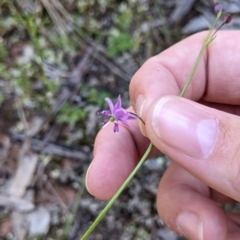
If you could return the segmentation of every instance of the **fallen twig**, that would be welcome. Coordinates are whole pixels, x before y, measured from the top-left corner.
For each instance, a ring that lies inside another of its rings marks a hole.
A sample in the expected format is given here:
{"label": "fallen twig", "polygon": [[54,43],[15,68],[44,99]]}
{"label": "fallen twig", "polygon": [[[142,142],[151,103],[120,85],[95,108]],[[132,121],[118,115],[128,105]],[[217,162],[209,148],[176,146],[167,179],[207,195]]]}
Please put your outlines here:
{"label": "fallen twig", "polygon": [[[76,159],[83,161],[87,161],[91,158],[91,154],[89,152],[82,150],[72,149],[65,146],[61,146],[53,143],[49,143],[43,147],[44,140],[39,140],[35,138],[33,138],[32,137],[30,146],[33,151],[40,152],[47,154],[54,155]],[[25,135],[24,134],[10,133],[10,136],[12,140],[16,141],[20,141],[20,142],[24,141],[25,137]]]}

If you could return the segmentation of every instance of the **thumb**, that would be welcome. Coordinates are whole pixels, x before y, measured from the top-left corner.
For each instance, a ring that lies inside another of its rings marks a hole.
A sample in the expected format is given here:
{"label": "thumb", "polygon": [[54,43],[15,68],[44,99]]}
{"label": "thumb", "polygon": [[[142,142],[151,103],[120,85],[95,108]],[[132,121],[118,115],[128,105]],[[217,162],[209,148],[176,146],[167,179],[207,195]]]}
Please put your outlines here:
{"label": "thumb", "polygon": [[[145,118],[145,126],[141,128],[144,133],[153,143],[158,149],[167,155],[193,175],[209,186],[224,194],[229,196],[236,200],[240,201],[240,140],[239,136],[240,130],[240,117],[211,108],[183,98],[172,96],[165,96],[153,102],[147,112],[142,114]],[[140,109],[145,109],[142,105]]]}

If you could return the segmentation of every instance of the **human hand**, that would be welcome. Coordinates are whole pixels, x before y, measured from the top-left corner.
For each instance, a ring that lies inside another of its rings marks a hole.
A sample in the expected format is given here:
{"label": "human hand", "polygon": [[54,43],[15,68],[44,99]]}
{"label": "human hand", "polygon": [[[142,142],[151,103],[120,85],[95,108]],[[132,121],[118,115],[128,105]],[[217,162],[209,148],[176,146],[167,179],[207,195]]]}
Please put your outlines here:
{"label": "human hand", "polygon": [[209,45],[202,59],[184,98],[177,97],[184,85],[188,76],[191,71],[207,33],[200,33],[186,39],[147,61],[133,77],[130,87],[130,94],[132,105],[135,111],[144,121],[144,126],[139,120],[140,130],[137,122],[131,121],[131,128],[122,127],[119,134],[114,134],[110,124],[100,131],[96,138],[94,149],[94,159],[87,173],[86,182],[88,190],[96,197],[105,200],[110,199],[133,169],[147,148],[150,139],[156,148],[171,158],[173,162],[165,173],[160,183],[157,196],[157,207],[160,216],[167,226],[174,231],[191,239],[212,240],[231,240],[240,239],[240,218],[238,214],[226,215],[217,203],[223,203],[240,201],[240,153],[239,149],[240,143],[239,135],[240,131],[240,44],[240,32],[234,31],[219,31],[213,43]]}

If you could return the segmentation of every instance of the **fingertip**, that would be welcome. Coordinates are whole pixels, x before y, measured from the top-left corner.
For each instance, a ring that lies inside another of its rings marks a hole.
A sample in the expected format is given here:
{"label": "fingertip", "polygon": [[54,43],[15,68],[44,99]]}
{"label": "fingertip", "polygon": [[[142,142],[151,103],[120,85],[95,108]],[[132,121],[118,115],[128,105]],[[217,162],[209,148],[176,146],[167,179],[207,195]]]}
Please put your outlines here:
{"label": "fingertip", "polygon": [[87,173],[86,171],[85,182],[85,186],[88,192],[92,195],[94,195],[91,190],[91,185],[89,185],[89,175],[91,174],[89,174],[91,170],[92,162],[88,168]]}
{"label": "fingertip", "polygon": [[189,239],[210,240],[214,239],[225,240],[227,235],[227,224],[225,215],[223,211],[216,203],[209,199],[210,193],[207,186],[194,177],[178,165],[173,162],[166,172],[159,187],[157,198],[157,205],[159,214],[162,219],[171,229],[179,234],[188,238]]}
{"label": "fingertip", "polygon": [[85,180],[86,188],[90,194],[99,199],[104,200],[109,200],[112,196],[114,192],[114,188],[112,191],[112,186],[111,181],[109,184],[108,181],[109,181],[107,177],[104,173],[106,170],[104,166],[103,169],[99,168],[98,164],[98,160],[94,160],[93,158],[93,160],[89,167],[87,171]]}
{"label": "fingertip", "polygon": [[201,217],[200,218],[197,214],[190,212],[183,212],[179,214],[177,218],[176,223],[178,230],[183,235],[191,239],[196,239],[203,240],[204,233],[203,228],[203,223]]}
{"label": "fingertip", "polygon": [[133,123],[130,128],[125,128],[122,125],[119,133],[114,133],[110,125],[100,131],[97,136],[95,141],[94,148],[94,158],[89,167],[86,174],[86,187],[90,194],[102,200],[109,200],[116,192],[134,168],[139,160],[138,151],[135,144],[132,134],[128,129],[133,128]]}
{"label": "fingertip", "polygon": [[95,197],[99,199],[104,201],[108,200],[113,196],[117,189],[118,188],[120,175],[116,166],[114,163],[111,163],[111,160],[107,155],[105,159],[101,159],[101,155],[99,157],[94,159],[89,167],[87,171],[86,178],[86,187],[89,193]]}
{"label": "fingertip", "polygon": [[196,209],[195,212],[181,212],[178,216],[176,221],[176,225],[178,230],[181,234],[182,235],[190,239],[209,240],[216,239],[221,240],[225,240],[227,234],[225,217],[219,218],[219,214],[215,215],[210,210],[211,215],[212,216],[210,216],[203,212],[201,212]]}
{"label": "fingertip", "polygon": [[[210,240],[215,239],[221,240],[225,240],[227,235],[227,225],[225,216],[223,211],[217,204],[213,202],[209,199],[200,194],[194,189],[179,186],[178,191],[172,189],[172,193],[168,193],[168,197],[167,199],[163,197],[158,202],[158,208],[159,204],[163,205],[165,209],[165,213],[161,213],[162,209],[159,210],[159,213],[163,220],[172,230],[176,232],[180,235],[185,237],[189,239]],[[173,201],[170,199],[176,199]]]}

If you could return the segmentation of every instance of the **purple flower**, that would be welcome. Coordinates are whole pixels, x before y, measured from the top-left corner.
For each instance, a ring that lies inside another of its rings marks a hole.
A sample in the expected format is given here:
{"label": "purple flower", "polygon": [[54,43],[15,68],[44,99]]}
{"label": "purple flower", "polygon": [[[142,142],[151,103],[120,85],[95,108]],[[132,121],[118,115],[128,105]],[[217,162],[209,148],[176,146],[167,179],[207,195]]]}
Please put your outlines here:
{"label": "purple flower", "polygon": [[119,122],[121,122],[126,126],[130,126],[128,122],[127,122],[128,120],[137,119],[137,118],[138,117],[133,114],[126,111],[121,105],[121,97],[119,96],[117,101],[115,105],[113,103],[110,98],[105,98],[105,101],[108,103],[110,110],[104,110],[99,112],[99,114],[103,116],[107,116],[108,118],[104,120],[104,124],[106,124],[110,122],[114,122],[114,132],[119,132]]}
{"label": "purple flower", "polygon": [[219,13],[221,9],[221,6],[217,1],[216,4],[214,6],[214,11],[217,15],[218,11]]}

